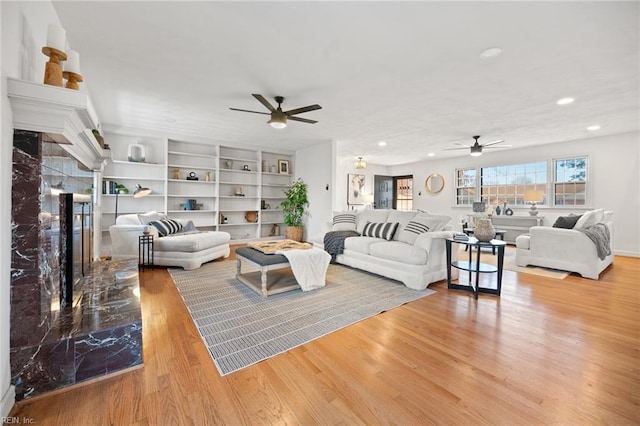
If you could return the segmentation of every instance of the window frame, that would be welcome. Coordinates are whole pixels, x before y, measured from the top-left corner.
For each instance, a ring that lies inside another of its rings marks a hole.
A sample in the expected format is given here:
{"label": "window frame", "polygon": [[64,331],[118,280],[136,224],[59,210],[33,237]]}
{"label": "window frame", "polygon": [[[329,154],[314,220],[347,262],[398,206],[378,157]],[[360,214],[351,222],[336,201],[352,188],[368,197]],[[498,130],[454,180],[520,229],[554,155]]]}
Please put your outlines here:
{"label": "window frame", "polygon": [[[413,189],[414,179],[413,175],[404,175],[400,176],[393,176],[393,209],[398,210],[398,201],[409,201],[411,205],[407,211],[413,210],[414,206],[415,199],[413,195]],[[411,180],[411,187],[406,191],[410,198],[400,198],[398,188],[398,181],[406,179]]]}

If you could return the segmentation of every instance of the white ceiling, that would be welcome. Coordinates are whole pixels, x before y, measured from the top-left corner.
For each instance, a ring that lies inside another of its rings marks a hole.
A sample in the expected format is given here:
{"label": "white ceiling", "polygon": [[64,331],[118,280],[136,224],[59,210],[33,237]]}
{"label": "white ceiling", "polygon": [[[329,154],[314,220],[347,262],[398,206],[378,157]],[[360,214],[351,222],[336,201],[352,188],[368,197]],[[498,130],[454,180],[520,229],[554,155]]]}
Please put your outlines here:
{"label": "white ceiling", "polygon": [[[295,149],[338,139],[348,155],[363,156],[372,164],[395,165],[426,159],[430,151],[438,158],[469,154],[465,151],[444,151],[459,142],[472,144],[472,135],[482,135],[481,143],[503,138],[514,148],[639,130],[639,15],[637,2],[262,2],[81,2],[53,1],[72,48],[80,52],[82,75],[101,120],[105,123],[205,137],[228,142]],[[229,107],[266,111],[250,94],[259,93],[271,100],[277,95],[285,96],[284,110],[319,103],[324,109],[300,115],[320,122],[313,125],[289,121],[289,127],[279,131],[265,124],[269,116],[230,111]],[[480,58],[481,51],[500,46],[503,54],[493,59]],[[568,96],[577,99],[572,105],[557,106],[557,99]],[[586,127],[596,123],[603,127],[597,132],[587,132]],[[387,147],[378,147],[378,141],[387,141]]]}

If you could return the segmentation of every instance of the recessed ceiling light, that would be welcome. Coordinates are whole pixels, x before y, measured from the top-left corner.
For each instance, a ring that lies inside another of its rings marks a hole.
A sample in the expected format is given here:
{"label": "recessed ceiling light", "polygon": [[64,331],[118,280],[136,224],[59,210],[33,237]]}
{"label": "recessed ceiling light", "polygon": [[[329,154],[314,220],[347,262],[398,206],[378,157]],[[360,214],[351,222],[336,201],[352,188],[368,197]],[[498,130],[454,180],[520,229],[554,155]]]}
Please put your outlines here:
{"label": "recessed ceiling light", "polygon": [[589,131],[595,131],[600,129],[602,127],[599,125],[590,125],[592,126],[588,126],[587,129]]}
{"label": "recessed ceiling light", "polygon": [[572,103],[576,100],[575,99],[570,97],[565,97],[567,98],[562,98],[557,101],[557,104],[560,105],[567,105]]}
{"label": "recessed ceiling light", "polygon": [[427,154],[430,158],[431,157],[435,156],[435,153],[431,152]]}
{"label": "recessed ceiling light", "polygon": [[500,55],[502,51],[502,49],[497,47],[492,47],[494,48],[489,48],[484,50],[480,55],[481,58],[486,58],[484,59],[492,58],[496,57]]}
{"label": "recessed ceiling light", "polygon": [[387,145],[388,144],[384,141],[380,141],[379,143],[378,141],[378,146],[382,147]]}

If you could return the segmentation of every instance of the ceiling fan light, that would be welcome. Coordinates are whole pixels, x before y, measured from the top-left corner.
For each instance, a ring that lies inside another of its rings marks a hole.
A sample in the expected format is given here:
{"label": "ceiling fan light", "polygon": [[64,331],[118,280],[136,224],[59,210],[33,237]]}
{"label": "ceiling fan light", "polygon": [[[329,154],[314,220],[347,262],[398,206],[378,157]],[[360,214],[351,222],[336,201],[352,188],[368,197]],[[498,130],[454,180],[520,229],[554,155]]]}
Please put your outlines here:
{"label": "ceiling fan light", "polygon": [[276,111],[271,114],[271,118],[270,119],[267,123],[268,123],[274,128],[278,129],[282,129],[286,127],[287,125],[286,115],[280,111]]}
{"label": "ceiling fan light", "polygon": [[470,155],[473,156],[481,156],[482,154],[482,146],[475,146],[475,145],[470,147]]}

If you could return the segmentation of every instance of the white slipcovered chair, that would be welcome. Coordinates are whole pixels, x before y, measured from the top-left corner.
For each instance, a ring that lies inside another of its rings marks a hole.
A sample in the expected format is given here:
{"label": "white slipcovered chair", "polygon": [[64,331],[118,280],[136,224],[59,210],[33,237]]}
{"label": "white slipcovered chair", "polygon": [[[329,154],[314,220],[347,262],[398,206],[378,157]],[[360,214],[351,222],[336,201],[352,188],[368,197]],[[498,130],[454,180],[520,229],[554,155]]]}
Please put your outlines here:
{"label": "white slipcovered chair", "polygon": [[[613,212],[600,209],[585,213],[578,219],[573,228],[569,229],[559,227],[535,226],[530,228],[529,234],[519,236],[516,240],[516,264],[521,267],[532,265],[568,271],[577,273],[586,278],[597,280],[601,272],[613,262],[614,257],[612,245],[614,228],[612,218]],[[602,246],[599,254],[598,245],[587,235],[588,229],[602,223],[608,232],[610,237],[608,241],[600,241]]]}
{"label": "white slipcovered chair", "polygon": [[204,263],[222,257],[228,257],[230,253],[230,234],[226,232],[210,231],[198,231],[190,220],[174,219],[180,224],[182,229],[178,232],[160,237],[157,227],[149,225],[152,221],[159,221],[167,218],[162,214],[154,211],[143,214],[127,214],[118,216],[116,223],[109,228],[111,240],[111,258],[117,260],[138,257],[139,249],[139,242],[138,238],[145,230],[154,236],[153,255],[155,265],[181,267],[186,270],[197,269]]}

